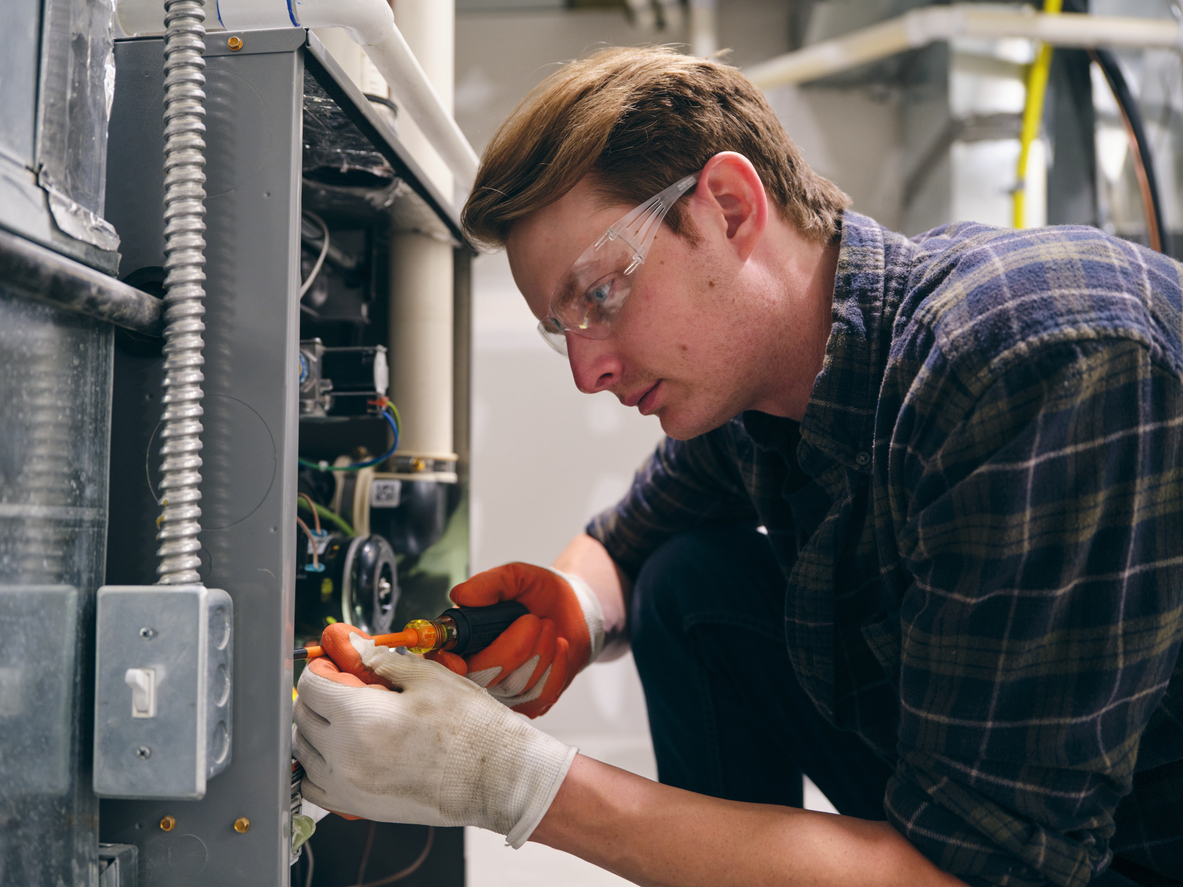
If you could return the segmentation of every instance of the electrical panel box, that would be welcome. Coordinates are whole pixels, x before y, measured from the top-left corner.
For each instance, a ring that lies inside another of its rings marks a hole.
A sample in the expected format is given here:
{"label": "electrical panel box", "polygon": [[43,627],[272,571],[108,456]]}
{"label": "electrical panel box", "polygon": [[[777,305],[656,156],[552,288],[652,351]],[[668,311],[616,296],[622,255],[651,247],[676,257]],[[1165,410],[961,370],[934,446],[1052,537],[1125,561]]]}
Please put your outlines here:
{"label": "electrical panel box", "polygon": [[[172,661],[139,656],[161,637],[178,589],[161,587],[156,598],[116,587],[153,587],[160,492],[159,456],[162,355],[159,342],[116,336],[111,431],[111,490],[105,588],[100,606],[98,705],[112,717],[96,722],[96,789],[100,792],[99,841],[137,847],[140,887],[222,884],[279,887],[306,875],[306,857],[293,868],[292,695],[295,678],[291,651],[328,618],[378,626],[438,612],[467,570],[468,262],[454,207],[426,180],[390,126],[314,37],[299,28],[206,35],[206,243],[199,575],[205,586],[225,588],[234,601],[231,758],[217,777],[220,715],[190,713],[171,744],[149,734],[168,704],[169,682],[182,673],[195,707],[218,700],[217,650],[198,634],[197,604],[173,630],[190,653]],[[454,287],[435,294],[456,306],[456,456],[443,474],[424,462],[409,483],[374,457],[394,448],[396,418],[381,411],[396,373],[391,332],[391,237],[421,231],[447,246],[457,270]],[[115,42],[116,77],[108,161],[107,216],[121,235],[121,276],[148,291],[163,280],[163,40],[147,37]],[[312,838],[317,880],[371,858],[370,881],[381,869],[377,846],[389,848],[395,866],[402,850],[417,854],[426,839],[418,826],[323,821]],[[439,886],[464,883],[460,832],[437,835],[417,877]],[[319,467],[343,457],[375,466],[339,474]],[[159,785],[146,778],[164,753],[177,756]],[[117,616],[108,607],[139,596],[133,612]],[[206,744],[204,798],[201,791],[202,735]],[[161,633],[146,641],[139,633],[144,627]],[[371,826],[380,834],[366,851]]]}

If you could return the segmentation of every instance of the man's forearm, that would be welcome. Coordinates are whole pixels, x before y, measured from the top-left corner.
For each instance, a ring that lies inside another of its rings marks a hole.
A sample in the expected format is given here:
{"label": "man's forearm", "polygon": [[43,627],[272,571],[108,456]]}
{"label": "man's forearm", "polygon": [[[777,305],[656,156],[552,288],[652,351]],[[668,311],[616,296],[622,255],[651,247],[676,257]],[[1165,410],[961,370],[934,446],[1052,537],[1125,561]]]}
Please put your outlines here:
{"label": "man's forearm", "polygon": [[606,550],[600,542],[587,534],[580,534],[575,537],[553,563],[554,568],[580,577],[592,588],[600,602],[604,614],[605,644],[601,659],[608,659],[623,652],[627,644],[627,597],[631,590],[629,580],[618,568]]}
{"label": "man's forearm", "polygon": [[953,887],[964,883],[937,868],[888,824],[776,806],[725,801],[665,786],[583,756],[577,757],[551,806],[530,839],[571,853],[645,887],[751,887],[801,885],[933,887]]}

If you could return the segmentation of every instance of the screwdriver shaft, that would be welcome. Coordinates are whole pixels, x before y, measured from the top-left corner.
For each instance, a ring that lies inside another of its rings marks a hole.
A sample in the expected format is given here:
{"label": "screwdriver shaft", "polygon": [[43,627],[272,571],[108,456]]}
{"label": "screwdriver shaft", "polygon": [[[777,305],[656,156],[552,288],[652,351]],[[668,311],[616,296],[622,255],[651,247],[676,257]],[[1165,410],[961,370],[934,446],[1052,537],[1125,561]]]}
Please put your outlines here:
{"label": "screwdriver shaft", "polygon": [[[410,647],[417,646],[419,642],[419,635],[413,628],[398,632],[376,636],[373,638],[375,646],[400,647]],[[321,657],[325,655],[323,648],[319,646],[310,646],[294,650],[293,655],[294,660],[312,659]]]}

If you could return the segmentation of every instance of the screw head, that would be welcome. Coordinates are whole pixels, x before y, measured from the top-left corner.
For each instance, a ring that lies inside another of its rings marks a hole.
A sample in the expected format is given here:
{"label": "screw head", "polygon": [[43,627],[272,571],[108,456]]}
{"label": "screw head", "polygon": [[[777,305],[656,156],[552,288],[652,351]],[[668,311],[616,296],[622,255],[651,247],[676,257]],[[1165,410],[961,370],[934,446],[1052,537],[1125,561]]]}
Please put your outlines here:
{"label": "screw head", "polygon": [[151,749],[146,746],[141,746],[136,749],[135,755],[142,760],[148,759],[151,755]]}
{"label": "screw head", "polygon": [[145,626],[139,630],[139,634],[143,639],[148,640],[152,639],[157,634],[153,628]]}
{"label": "screw head", "polygon": [[237,833],[244,834],[249,830],[251,824],[249,819],[245,817],[240,817],[235,820],[233,827]]}
{"label": "screw head", "polygon": [[176,821],[174,817],[170,815],[165,815],[160,821],[159,826],[163,831],[167,832],[172,831],[176,824]]}
{"label": "screw head", "polygon": [[238,52],[243,46],[243,40],[236,36],[228,39],[228,47],[233,51]]}

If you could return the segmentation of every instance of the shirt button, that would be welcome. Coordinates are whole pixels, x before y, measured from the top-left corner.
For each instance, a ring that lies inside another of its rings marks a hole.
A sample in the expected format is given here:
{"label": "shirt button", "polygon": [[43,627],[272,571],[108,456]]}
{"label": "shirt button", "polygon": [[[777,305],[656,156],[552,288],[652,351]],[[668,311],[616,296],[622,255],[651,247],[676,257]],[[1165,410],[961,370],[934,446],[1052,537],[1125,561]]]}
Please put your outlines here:
{"label": "shirt button", "polygon": [[856,454],[855,459],[857,465],[862,466],[866,466],[871,460],[870,454],[864,451],[861,451]]}

